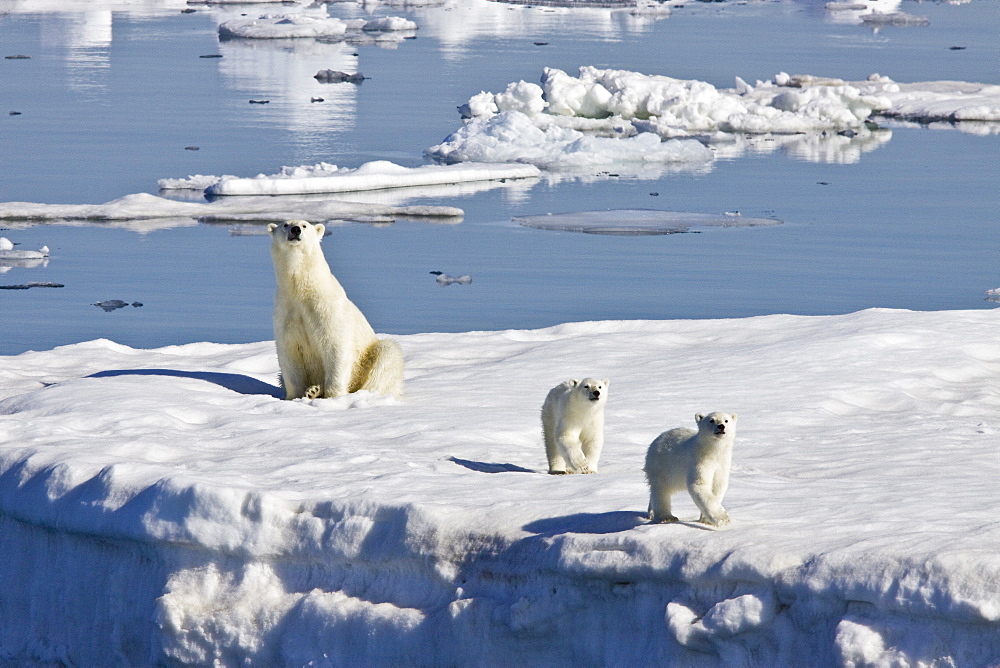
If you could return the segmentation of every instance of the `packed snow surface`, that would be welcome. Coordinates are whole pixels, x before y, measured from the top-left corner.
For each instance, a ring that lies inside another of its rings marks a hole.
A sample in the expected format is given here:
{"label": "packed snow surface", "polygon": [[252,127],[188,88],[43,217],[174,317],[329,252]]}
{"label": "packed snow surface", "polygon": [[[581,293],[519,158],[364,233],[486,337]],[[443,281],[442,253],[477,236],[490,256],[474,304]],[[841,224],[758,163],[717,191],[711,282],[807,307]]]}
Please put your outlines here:
{"label": "packed snow surface", "polygon": [[[388,161],[372,161],[355,168],[342,168],[326,163],[320,163],[311,166],[283,167],[278,174],[244,178],[225,176],[216,179],[203,189],[211,196],[252,195],[281,195],[348,192],[461,183],[480,181],[497,181],[536,178],[540,175],[539,169],[531,165],[478,163],[455,165],[425,165],[413,168],[404,167]],[[209,177],[197,175],[188,182],[184,180],[160,180],[161,189],[202,187]]]}
{"label": "packed snow surface", "polygon": [[770,218],[745,217],[736,212],[720,214],[690,213],[640,209],[573,212],[515,217],[514,221],[525,226],[541,229],[613,235],[649,235],[682,233],[704,227],[745,227],[779,225],[782,221]]}
{"label": "packed snow surface", "polygon": [[[736,320],[588,322],[535,330],[397,336],[408,362],[405,396],[400,400],[361,394],[336,399],[280,401],[273,342],[236,345],[200,343],[141,351],[100,339],[0,360],[0,529],[3,533],[0,657],[10,661],[89,665],[189,663],[203,665],[504,664],[516,657],[541,664],[596,665],[991,665],[1000,659],[1000,526],[995,513],[1000,364],[1000,311],[922,312],[871,310],[835,317],[770,316]],[[663,429],[692,425],[696,411],[739,412],[732,478],[725,502],[734,524],[718,532],[695,522],[699,512],[683,493],[674,498],[680,523],[651,525],[644,520],[648,495],[641,468],[646,446]],[[599,475],[547,476],[539,420],[541,401],[553,383],[583,375],[610,376],[606,447]]]}
{"label": "packed snow surface", "polygon": [[784,135],[848,133],[852,137],[874,135],[871,121],[880,115],[924,121],[996,121],[1000,115],[1000,86],[962,82],[932,82],[900,84],[877,74],[862,82],[780,73],[772,80],[751,85],[737,77],[735,88],[721,89],[703,81],[584,66],[575,77],[557,68],[545,68],[539,84],[522,81],[511,83],[500,93],[480,92],[459,108],[465,124],[426,153],[441,162],[482,161],[526,162],[555,171],[613,163],[705,162],[712,160],[712,152],[691,137],[710,144],[732,144],[734,135]]}

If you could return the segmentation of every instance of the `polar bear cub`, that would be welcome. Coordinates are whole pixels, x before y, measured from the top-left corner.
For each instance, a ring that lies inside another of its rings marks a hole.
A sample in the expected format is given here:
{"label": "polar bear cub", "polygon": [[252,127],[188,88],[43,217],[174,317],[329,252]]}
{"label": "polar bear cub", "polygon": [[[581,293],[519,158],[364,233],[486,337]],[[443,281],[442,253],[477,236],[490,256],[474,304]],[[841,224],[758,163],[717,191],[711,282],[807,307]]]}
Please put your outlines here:
{"label": "polar bear cub", "polygon": [[687,428],[675,428],[662,433],[649,445],[644,468],[650,489],[649,519],[655,522],[674,522],[679,520],[671,513],[671,495],[686,489],[702,513],[698,521],[718,526],[729,524],[730,519],[721,502],[728,487],[737,413],[714,412],[707,415],[699,413],[695,417],[698,427],[697,431]]}
{"label": "polar bear cub", "polygon": [[579,473],[583,474],[596,473],[604,441],[604,414],[609,384],[609,379],[586,378],[581,381],[576,379],[567,380],[549,391],[542,408],[542,426],[550,474]]}
{"label": "polar bear cub", "polygon": [[402,393],[404,365],[402,350],[393,340],[378,339],[362,312],[349,299],[341,285],[331,272],[320,245],[325,226],[301,220],[291,220],[280,225],[272,222],[268,227],[271,238],[271,252],[277,284],[273,317],[274,333],[285,399],[335,397],[362,390],[398,396]]}

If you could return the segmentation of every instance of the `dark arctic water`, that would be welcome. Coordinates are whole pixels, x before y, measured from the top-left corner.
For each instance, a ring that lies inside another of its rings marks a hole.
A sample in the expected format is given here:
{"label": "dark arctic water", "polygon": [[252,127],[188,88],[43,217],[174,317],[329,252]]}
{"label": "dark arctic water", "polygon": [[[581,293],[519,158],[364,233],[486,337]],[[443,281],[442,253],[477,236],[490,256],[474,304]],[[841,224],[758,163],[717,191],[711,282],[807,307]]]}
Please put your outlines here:
{"label": "dark arctic water", "polygon": [[[785,71],[861,80],[875,71],[899,81],[958,80],[1000,83],[999,2],[985,0],[959,4],[901,1],[897,9],[930,18],[930,26],[872,29],[834,20],[819,1],[690,3],[663,20],[644,22],[610,10],[512,6],[476,0],[411,11],[381,7],[378,15],[406,15],[420,25],[417,38],[389,47],[324,43],[313,40],[218,42],[217,23],[245,12],[282,11],[280,5],[182,11],[183,2],[0,2],[0,55],[30,55],[29,59],[0,59],[0,202],[101,203],[135,192],[157,192],[157,179],[202,173],[248,175],[322,161],[350,167],[381,158],[412,167],[424,163],[423,151],[460,126],[456,107],[481,90],[497,91],[516,80],[537,81],[543,68],[613,67],[732,85],[735,75],[751,82]],[[467,215],[457,226],[402,221],[386,226],[347,224],[334,227],[324,246],[334,271],[378,331],[397,333],[540,327],[562,322],[598,319],[722,318],[774,313],[831,314],[873,307],[940,309],[992,308],[983,291],[1000,286],[1000,134],[985,125],[978,134],[951,128],[896,127],[889,140],[874,149],[829,163],[819,153],[775,151],[716,161],[709,170],[536,183],[406,201],[463,207]],[[266,237],[235,234],[226,226],[196,225],[142,232],[103,224],[42,226],[10,221],[0,233],[28,249],[50,246],[48,264],[0,273],[0,286],[50,280],[66,287],[0,291],[0,355],[106,337],[132,346],[151,347],[195,341],[242,342],[271,339],[272,272]],[[659,236],[603,236],[522,228],[511,216],[624,207],[780,217],[782,226]],[[362,85],[316,83],[312,74],[330,68],[370,76]],[[437,286],[431,270],[474,276],[472,285]],[[336,3],[328,11],[344,18],[366,15],[356,3]],[[107,312],[91,304],[112,299],[143,303]]]}

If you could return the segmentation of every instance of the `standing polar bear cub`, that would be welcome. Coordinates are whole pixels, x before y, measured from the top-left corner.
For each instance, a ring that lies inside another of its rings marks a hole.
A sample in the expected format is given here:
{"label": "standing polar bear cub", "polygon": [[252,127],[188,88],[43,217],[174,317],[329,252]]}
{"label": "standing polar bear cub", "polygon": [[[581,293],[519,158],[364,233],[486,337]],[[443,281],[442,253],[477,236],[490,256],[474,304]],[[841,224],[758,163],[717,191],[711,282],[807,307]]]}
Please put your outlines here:
{"label": "standing polar bear cub", "polygon": [[609,383],[608,379],[585,378],[581,381],[576,379],[567,380],[549,391],[542,408],[542,426],[550,474],[581,473],[596,473],[604,441],[604,411]]}
{"label": "standing polar bear cub", "polygon": [[653,522],[677,522],[677,518],[671,513],[671,495],[686,489],[702,513],[698,521],[718,526],[729,524],[730,519],[721,502],[728,486],[737,414],[714,412],[707,415],[696,414],[697,431],[687,428],[675,428],[662,433],[649,445],[644,468],[650,488],[649,517]]}
{"label": "standing polar bear cub", "polygon": [[290,220],[281,225],[273,223],[267,227],[271,236],[271,252],[277,283],[273,320],[278,359],[286,399],[335,397],[362,390],[399,396],[402,392],[404,364],[402,351],[394,341],[378,339],[369,323],[356,305],[349,300],[343,288],[331,272],[320,245],[325,226],[301,220]]}

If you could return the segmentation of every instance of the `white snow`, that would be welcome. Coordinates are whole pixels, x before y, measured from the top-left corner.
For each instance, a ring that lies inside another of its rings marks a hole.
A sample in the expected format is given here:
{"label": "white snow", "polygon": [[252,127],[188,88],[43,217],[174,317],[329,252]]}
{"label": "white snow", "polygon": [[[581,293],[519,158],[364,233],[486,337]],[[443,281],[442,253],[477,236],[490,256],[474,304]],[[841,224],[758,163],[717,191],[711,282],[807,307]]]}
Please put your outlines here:
{"label": "white snow", "polygon": [[[536,330],[398,336],[408,362],[406,393],[400,401],[368,395],[289,403],[278,399],[273,342],[238,345],[199,343],[144,351],[101,340],[0,359],[0,524],[3,540],[0,655],[10,660],[84,665],[196,663],[201,665],[504,664],[516,655],[540,664],[800,665],[805,656],[812,665],[990,665],[1000,654],[1000,525],[995,516],[1000,398],[1000,311],[922,312],[871,310],[840,316],[769,316],[735,320],[589,322]],[[664,428],[692,424],[695,411],[740,412],[728,506],[732,528],[715,532],[694,522],[698,509],[678,494],[678,525],[648,525],[642,461],[647,444]],[[578,373],[611,377],[603,471],[597,475],[547,476],[538,415],[543,397],[553,382]]]}
{"label": "white snow", "polygon": [[772,218],[745,217],[736,212],[717,214],[675,212],[644,209],[612,210],[573,212],[515,217],[514,221],[524,226],[541,229],[612,235],[649,235],[683,233],[702,227],[748,227],[777,225],[783,222]]}
{"label": "white snow", "polygon": [[[480,92],[459,108],[465,124],[439,144],[428,149],[426,154],[442,162],[485,161],[530,163],[551,171],[585,170],[610,164],[703,163],[711,161],[713,152],[693,141],[670,141],[692,137],[715,147],[740,144],[744,149],[747,135],[791,136],[799,151],[834,162],[850,162],[887,139],[867,125],[879,116],[927,121],[996,121],[1000,116],[1000,85],[946,81],[900,84],[877,74],[862,82],[849,82],[838,79],[780,73],[772,80],[751,85],[736,76],[734,89],[720,89],[706,82],[583,66],[576,77],[556,68],[544,68],[540,85],[522,81],[511,83],[502,93]],[[814,138],[821,146],[802,146],[802,136]],[[851,136],[838,141],[838,132]],[[851,140],[861,137],[861,147]]]}
{"label": "white snow", "polygon": [[[246,178],[222,176],[205,188],[205,193],[212,196],[251,195],[285,195],[319,193],[336,193],[398,188],[452,184],[481,181],[499,181],[536,178],[541,174],[535,166],[485,163],[456,165],[425,165],[413,168],[404,167],[388,161],[372,161],[355,168],[339,168],[328,163],[295,167],[282,167],[279,173]],[[190,185],[182,179],[160,180],[160,189],[201,187],[209,178],[200,175],[191,178]]]}

